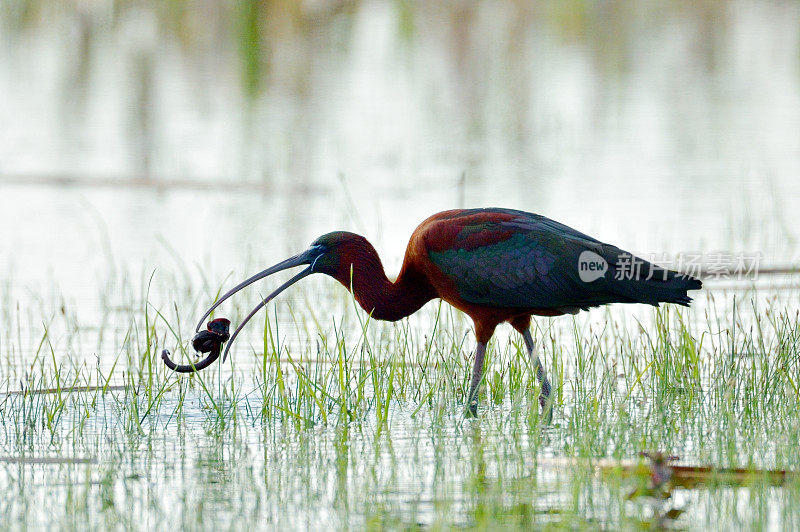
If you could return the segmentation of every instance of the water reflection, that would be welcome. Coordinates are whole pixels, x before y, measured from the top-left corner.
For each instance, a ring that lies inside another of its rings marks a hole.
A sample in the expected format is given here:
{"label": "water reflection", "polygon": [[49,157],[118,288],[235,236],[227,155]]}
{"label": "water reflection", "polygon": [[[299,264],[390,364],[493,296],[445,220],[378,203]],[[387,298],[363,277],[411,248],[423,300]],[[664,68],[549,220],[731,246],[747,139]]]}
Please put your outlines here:
{"label": "water reflection", "polygon": [[[115,256],[152,257],[161,266],[169,252],[143,247],[159,235],[181,256],[193,256],[181,244],[188,232],[229,235],[207,243],[203,269],[212,267],[208,258],[236,251],[214,276],[231,271],[248,249],[295,249],[335,226],[365,231],[396,265],[412,227],[431,212],[458,204],[507,205],[545,213],[633,249],[674,251],[747,246],[774,254],[775,261],[794,260],[796,235],[798,146],[790,140],[800,115],[796,35],[790,30],[794,4],[762,5],[703,2],[672,7],[647,2],[635,10],[617,2],[597,4],[461,3],[245,2],[234,5],[160,6],[129,2],[77,5],[60,10],[28,0],[5,5],[0,86],[7,96],[0,105],[0,182],[13,200],[3,219],[9,225],[34,204],[42,218],[13,235],[4,248],[22,270],[37,269],[36,253],[47,227],[68,227],[71,232],[97,232],[97,221],[84,219],[79,206],[88,205],[108,233]],[[87,188],[26,191],[8,183],[45,183],[65,176],[83,183],[141,180],[150,184],[204,180],[215,183],[275,183],[261,196],[226,198],[215,191],[131,193],[127,190],[105,194]],[[86,263],[98,249],[64,250],[65,263]],[[326,191],[322,201],[282,190]],[[56,265],[59,281],[80,275]]]}

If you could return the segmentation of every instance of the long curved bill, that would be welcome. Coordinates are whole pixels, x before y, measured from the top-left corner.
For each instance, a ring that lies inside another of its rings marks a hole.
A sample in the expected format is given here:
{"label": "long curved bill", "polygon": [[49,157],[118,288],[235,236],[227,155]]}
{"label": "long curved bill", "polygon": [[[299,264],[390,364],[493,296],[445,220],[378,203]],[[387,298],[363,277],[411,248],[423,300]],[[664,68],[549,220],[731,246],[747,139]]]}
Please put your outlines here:
{"label": "long curved bill", "polygon": [[196,332],[200,331],[209,315],[223,302],[242,289],[274,273],[290,268],[303,265],[309,266],[286,282],[261,301],[247,316],[232,334],[227,344],[223,357],[224,362],[234,340],[244,326],[255,314],[275,297],[291,285],[313,272],[314,261],[322,254],[318,246],[313,246],[304,252],[289,258],[252,276],[234,287],[219,298],[204,314],[197,325]]}
{"label": "long curved bill", "polygon": [[310,266],[287,281],[261,301],[244,319],[232,334],[226,346],[223,356],[223,363],[226,361],[230,348],[239,333],[253,316],[261,309],[265,306],[274,298],[291,285],[314,272]]}

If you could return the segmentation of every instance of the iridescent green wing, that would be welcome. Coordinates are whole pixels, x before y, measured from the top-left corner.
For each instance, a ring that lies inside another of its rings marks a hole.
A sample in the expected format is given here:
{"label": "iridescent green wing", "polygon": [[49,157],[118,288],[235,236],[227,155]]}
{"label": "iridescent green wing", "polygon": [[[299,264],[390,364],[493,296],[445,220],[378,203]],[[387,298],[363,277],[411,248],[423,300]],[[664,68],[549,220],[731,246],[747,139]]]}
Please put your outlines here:
{"label": "iridescent green wing", "polygon": [[[449,242],[439,242],[435,249],[428,249],[428,256],[440,270],[453,281],[461,297],[468,302],[495,307],[555,309],[581,309],[613,302],[640,302],[656,305],[662,301],[688,305],[687,290],[700,288],[701,282],[658,267],[614,246],[603,243],[569,227],[539,215],[517,211],[495,209],[483,211],[471,211],[457,231],[448,233]],[[625,269],[632,262],[636,268]]]}

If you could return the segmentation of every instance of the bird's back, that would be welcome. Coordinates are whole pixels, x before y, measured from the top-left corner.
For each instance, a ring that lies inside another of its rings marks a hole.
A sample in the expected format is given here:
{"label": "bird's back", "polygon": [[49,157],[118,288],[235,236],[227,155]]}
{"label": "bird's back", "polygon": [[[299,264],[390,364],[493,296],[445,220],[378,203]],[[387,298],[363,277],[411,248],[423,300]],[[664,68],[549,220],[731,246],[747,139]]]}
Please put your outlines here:
{"label": "bird's back", "polygon": [[541,215],[508,209],[489,208],[445,211],[432,216],[423,222],[414,233],[409,249],[415,248],[417,254],[424,254],[440,275],[447,280],[451,291],[466,303],[488,307],[551,310],[555,313],[575,311],[614,302],[658,304],[664,302],[688,305],[691,300],[686,291],[702,287],[699,280],[661,268],[622,250]]}

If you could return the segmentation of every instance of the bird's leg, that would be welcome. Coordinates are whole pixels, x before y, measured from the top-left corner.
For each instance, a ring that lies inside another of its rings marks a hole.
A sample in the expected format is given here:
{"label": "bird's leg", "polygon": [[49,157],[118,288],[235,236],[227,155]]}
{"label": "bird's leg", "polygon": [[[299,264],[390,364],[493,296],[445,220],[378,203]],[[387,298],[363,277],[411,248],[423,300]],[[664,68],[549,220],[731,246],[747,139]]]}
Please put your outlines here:
{"label": "bird's leg", "polygon": [[483,342],[478,342],[476,350],[472,376],[468,398],[468,406],[467,415],[473,417],[477,417],[478,395],[478,389],[482,378],[485,355],[487,344]]}
{"label": "bird's leg", "polygon": [[539,401],[543,409],[547,409],[550,399],[551,389],[551,385],[547,377],[544,367],[539,358],[534,352],[535,345],[529,329],[526,329],[522,334],[527,348],[529,357],[535,368],[537,377],[541,384],[541,393],[539,397]]}

